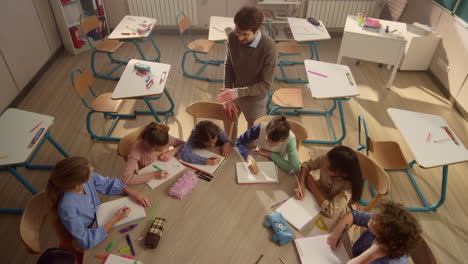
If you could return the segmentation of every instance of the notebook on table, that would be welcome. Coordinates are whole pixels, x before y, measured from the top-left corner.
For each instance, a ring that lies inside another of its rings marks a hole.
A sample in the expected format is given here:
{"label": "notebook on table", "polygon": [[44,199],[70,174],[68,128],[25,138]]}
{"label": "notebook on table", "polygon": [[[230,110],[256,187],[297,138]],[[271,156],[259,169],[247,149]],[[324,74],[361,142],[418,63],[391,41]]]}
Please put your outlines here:
{"label": "notebook on table", "polygon": [[160,161],[156,161],[149,165],[136,172],[139,174],[143,174],[158,171],[157,167],[168,172],[169,176],[163,179],[153,179],[146,183],[152,189],[162,184],[171,178],[175,176],[184,170],[186,168],[175,158],[173,158],[166,162]]}
{"label": "notebook on table", "polygon": [[314,236],[310,237],[296,238],[294,242],[302,264],[313,264],[317,263],[326,264],[339,264],[346,263],[349,261],[349,257],[343,244],[337,249],[333,249],[327,244],[327,240],[329,236],[328,234],[326,235]]}
{"label": "notebook on table", "polygon": [[142,262],[127,258],[112,254],[109,254],[104,263],[105,264],[143,264]]}
{"label": "notebook on table", "polygon": [[236,165],[237,180],[238,184],[251,184],[274,183],[279,183],[278,177],[277,170],[275,163],[271,161],[265,162],[256,162],[259,169],[259,173],[257,175],[250,172],[247,162],[237,162]]}
{"label": "notebook on table", "polygon": [[311,192],[307,190],[302,190],[305,194],[304,200],[299,200],[294,197],[289,198],[288,200],[276,209],[276,211],[281,213],[286,220],[298,230],[300,230],[309,222],[319,214],[321,209],[317,202],[315,200]]}
{"label": "notebook on table", "polygon": [[217,170],[223,163],[225,159],[224,157],[207,150],[203,149],[192,149],[192,152],[197,155],[201,156],[205,158],[216,157],[220,158],[220,162],[216,165],[203,165],[190,163],[182,160],[180,160],[181,163],[190,168],[200,171],[209,175],[213,175]]}
{"label": "notebook on table", "polygon": [[128,217],[127,217],[116,223],[115,227],[126,224],[133,221],[141,219],[146,217],[145,211],[143,207],[136,203],[128,197],[124,197],[122,198],[100,204],[97,208],[96,213],[97,222],[99,227],[103,226],[109,222],[110,220],[119,209],[125,206],[129,207],[131,209],[128,213]]}

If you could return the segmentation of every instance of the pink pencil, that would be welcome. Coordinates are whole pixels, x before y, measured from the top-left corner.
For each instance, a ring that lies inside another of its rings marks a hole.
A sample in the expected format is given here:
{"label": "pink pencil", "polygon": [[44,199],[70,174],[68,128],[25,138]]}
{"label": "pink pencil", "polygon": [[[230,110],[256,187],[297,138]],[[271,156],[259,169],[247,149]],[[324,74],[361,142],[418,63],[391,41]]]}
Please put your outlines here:
{"label": "pink pencil", "polygon": [[426,142],[429,142],[431,134],[429,131],[426,139]]}
{"label": "pink pencil", "polygon": [[328,78],[328,76],[315,72],[308,70],[308,72],[322,77]]}

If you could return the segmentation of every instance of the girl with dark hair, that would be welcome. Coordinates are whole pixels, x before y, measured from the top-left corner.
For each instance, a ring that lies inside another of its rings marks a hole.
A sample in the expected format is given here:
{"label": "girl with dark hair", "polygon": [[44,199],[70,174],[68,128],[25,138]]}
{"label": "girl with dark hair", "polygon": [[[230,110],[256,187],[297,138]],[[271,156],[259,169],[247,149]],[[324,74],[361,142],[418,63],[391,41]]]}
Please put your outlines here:
{"label": "girl with dark hair", "polygon": [[[363,188],[363,184],[359,162],[356,153],[351,148],[344,146],[336,146],[325,155],[305,162],[302,165],[300,176],[300,182],[301,190],[309,189],[315,199],[321,207],[321,210],[326,216],[331,217],[342,215],[351,210],[350,205],[355,203],[360,200]],[[296,198],[303,200],[305,193],[300,191],[299,188],[295,188],[294,191]],[[310,171],[320,169],[320,175],[319,179],[314,179],[310,173]]]}
{"label": "girl with dark hair", "polygon": [[290,130],[290,125],[284,116],[277,116],[267,123],[262,123],[255,125],[247,131],[236,140],[236,144],[242,156],[249,164],[249,169],[254,173],[259,173],[254,159],[250,154],[246,146],[251,142],[257,146],[254,152],[262,156],[269,158],[282,169],[286,171],[298,171],[300,165],[296,145],[296,139],[294,133]]}
{"label": "girl with dark hair", "polygon": [[221,147],[221,153],[223,157],[227,157],[231,151],[231,143],[229,139],[226,135],[224,131],[211,121],[200,121],[195,127],[192,131],[189,138],[183,148],[181,154],[181,159],[187,162],[195,164],[208,165],[215,165],[219,163],[220,159],[216,157],[211,157],[207,158],[194,154],[192,151],[193,148],[203,148],[219,146]]}
{"label": "girl with dark hair", "polygon": [[137,203],[145,207],[149,206],[148,198],[126,187],[120,179],[111,179],[100,175],[95,172],[88,159],[81,157],[71,157],[59,161],[53,169],[45,191],[52,205],[52,211],[55,216],[58,229],[61,233],[61,237],[66,237],[67,233],[75,239],[71,241],[62,241],[61,247],[69,248],[78,251],[75,240],[81,248],[86,250],[95,246],[107,237],[108,231],[118,222],[126,217],[126,211],[131,209],[125,207],[118,209],[108,223],[103,226],[96,228],[91,227],[96,219],[96,209],[100,203],[97,192],[108,195],[115,195],[126,194],[130,197]]}
{"label": "girl with dark hair", "polygon": [[404,264],[408,263],[408,257],[409,253],[418,243],[421,238],[421,228],[415,217],[400,204],[394,202],[382,200],[378,207],[380,212],[376,214],[354,210],[345,215],[336,225],[330,234],[327,243],[333,248],[339,247],[341,243],[337,243],[346,225],[350,226],[354,224],[368,229],[364,231],[352,247],[353,258],[347,263],[352,264]]}
{"label": "girl with dark hair", "polygon": [[167,125],[159,123],[151,122],[142,131],[137,142],[133,145],[127,158],[126,165],[123,172],[122,180],[125,184],[132,185],[145,183],[153,179],[162,179],[167,177],[168,173],[165,171],[158,171],[142,174],[137,174],[137,170],[147,166],[158,160],[165,162],[169,160],[177,154],[181,150],[184,145],[184,141],[168,134],[169,128]]}

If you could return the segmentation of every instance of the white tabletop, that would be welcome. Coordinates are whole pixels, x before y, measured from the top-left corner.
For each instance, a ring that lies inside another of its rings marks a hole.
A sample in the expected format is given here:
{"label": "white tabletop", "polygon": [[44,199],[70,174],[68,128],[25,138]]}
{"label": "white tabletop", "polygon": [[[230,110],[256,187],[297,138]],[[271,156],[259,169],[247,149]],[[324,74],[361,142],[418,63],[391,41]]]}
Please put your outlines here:
{"label": "white tabletop", "polygon": [[[359,95],[359,91],[357,85],[349,67],[345,65],[324,62],[312,60],[305,60],[304,63],[306,70],[310,89],[313,97],[319,99],[351,97]],[[327,77],[320,76],[309,72],[310,71],[327,76]],[[350,80],[348,78],[347,73],[349,74]]]}
{"label": "white tabletop", "polygon": [[[378,19],[382,26],[378,31],[374,30],[370,30],[364,29],[358,25],[357,20],[357,16],[351,16],[349,15],[346,20],[344,31],[346,32],[362,34],[364,35],[381,37],[393,39],[400,38],[404,38],[407,34],[407,24],[405,23],[390,21]],[[398,30],[396,32],[392,33],[385,33],[386,26],[389,26],[389,32],[394,30]]]}
{"label": "white tabletop", "polygon": [[[468,152],[456,135],[454,131],[448,126],[445,120],[440,116],[404,110],[392,108],[388,108],[387,111],[409,147],[417,162],[421,167],[428,168],[463,162],[468,160]],[[456,145],[452,140],[446,140],[439,143],[433,142],[442,139],[450,137],[440,126],[449,127],[449,129],[460,145]],[[427,141],[429,132],[432,134]]]}
{"label": "white tabletop", "polygon": [[[111,98],[115,99],[136,98],[141,97],[154,96],[163,93],[164,89],[169,73],[171,65],[167,64],[152,62],[145,61],[141,60],[133,59],[128,62],[128,63],[123,73],[114,90]],[[154,84],[148,88],[146,88],[146,82],[147,76],[140,76],[136,74],[136,70],[134,68],[134,63],[141,63],[150,66],[150,71],[149,75],[153,80]],[[164,74],[162,73],[167,72]]]}
{"label": "white tabletop", "polygon": [[[54,122],[55,117],[35,113],[13,108],[9,108],[4,112],[0,118],[0,166],[9,165],[21,164],[28,160],[31,154],[43,139],[49,128]],[[29,147],[31,141],[40,129],[44,127],[44,131],[40,137],[33,146]],[[34,131],[30,132],[38,123],[43,122]]]}
{"label": "white tabletop", "polygon": [[[138,16],[134,16],[126,15],[120,22],[117,26],[108,37],[108,39],[133,39],[144,38],[148,37],[151,33],[157,21],[155,18],[142,17]],[[139,27],[145,24],[151,24],[151,28],[143,35],[139,35],[137,31]],[[137,33],[133,36],[132,33]],[[129,33],[131,35],[125,35]]]}
{"label": "white tabletop", "polygon": [[231,17],[225,17],[211,16],[210,18],[209,33],[208,40],[211,41],[223,41],[227,40],[227,35],[225,32],[225,28],[229,27],[234,30],[235,26],[234,19]]}
{"label": "white tabletop", "polygon": [[294,38],[298,42],[310,41],[314,41],[327,40],[331,38],[325,26],[322,21],[319,21],[321,26],[315,26],[308,22],[307,19],[300,18],[296,18],[288,17],[287,20]]}

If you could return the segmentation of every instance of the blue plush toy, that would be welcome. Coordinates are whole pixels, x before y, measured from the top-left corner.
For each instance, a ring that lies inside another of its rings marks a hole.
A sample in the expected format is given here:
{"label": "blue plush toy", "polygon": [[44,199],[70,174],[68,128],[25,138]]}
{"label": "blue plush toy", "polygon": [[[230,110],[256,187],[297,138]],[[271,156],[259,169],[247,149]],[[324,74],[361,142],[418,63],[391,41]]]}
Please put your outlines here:
{"label": "blue plush toy", "polygon": [[267,215],[267,220],[264,224],[265,227],[270,227],[273,229],[274,233],[272,237],[272,241],[277,242],[281,245],[287,244],[287,243],[291,242],[294,238],[294,236],[286,221],[282,215],[281,213],[272,213],[274,214]]}

